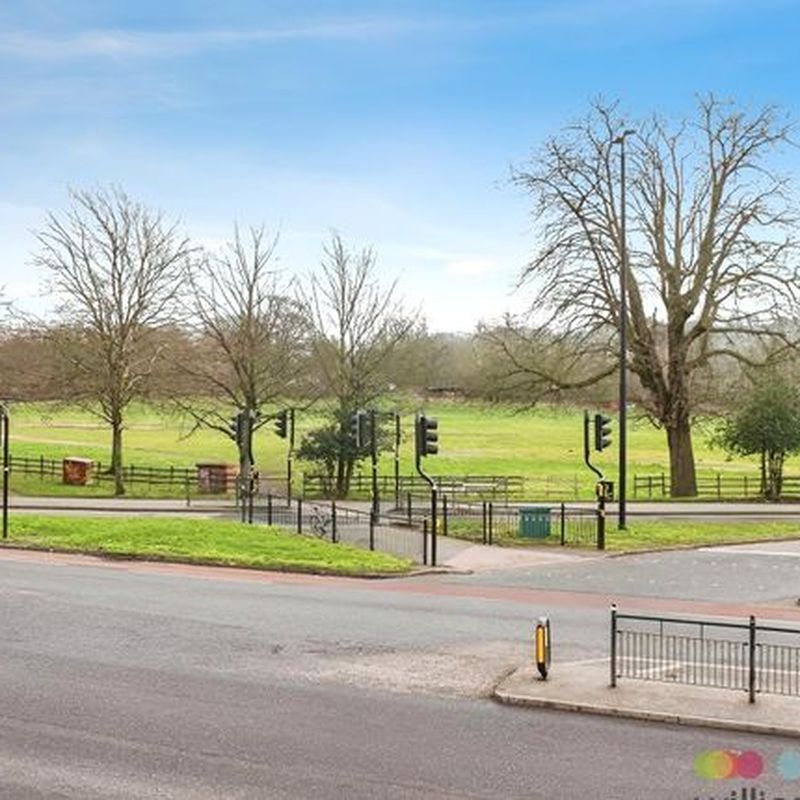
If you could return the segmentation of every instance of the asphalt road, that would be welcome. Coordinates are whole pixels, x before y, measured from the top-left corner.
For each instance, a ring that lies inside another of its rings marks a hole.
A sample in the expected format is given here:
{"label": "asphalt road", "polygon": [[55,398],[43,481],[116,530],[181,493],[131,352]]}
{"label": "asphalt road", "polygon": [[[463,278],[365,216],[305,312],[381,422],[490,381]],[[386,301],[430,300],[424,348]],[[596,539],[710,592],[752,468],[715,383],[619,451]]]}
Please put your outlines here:
{"label": "asphalt road", "polygon": [[[696,607],[732,613],[712,591],[702,591],[702,577],[718,573],[721,555],[712,551],[693,562],[655,565],[643,556],[456,577],[443,576],[376,582],[90,561],[69,557],[0,553],[0,797],[5,798],[388,798],[449,797],[516,798],[707,798],[719,787],[695,779],[691,764],[697,752],[711,748],[757,749],[770,760],[797,744],[777,739],[502,707],[485,698],[496,680],[527,657],[533,618],[544,612],[552,615],[560,660],[590,658],[605,654],[607,596],[604,585],[623,562],[640,579],[626,585],[626,598],[652,603],[648,573],[677,575],[667,606],[697,577]],[[800,569],[800,559],[792,558],[788,574],[753,591],[750,600],[767,614],[800,615],[786,600],[784,584]],[[730,557],[758,573],[772,574],[776,557],[757,549]]]}

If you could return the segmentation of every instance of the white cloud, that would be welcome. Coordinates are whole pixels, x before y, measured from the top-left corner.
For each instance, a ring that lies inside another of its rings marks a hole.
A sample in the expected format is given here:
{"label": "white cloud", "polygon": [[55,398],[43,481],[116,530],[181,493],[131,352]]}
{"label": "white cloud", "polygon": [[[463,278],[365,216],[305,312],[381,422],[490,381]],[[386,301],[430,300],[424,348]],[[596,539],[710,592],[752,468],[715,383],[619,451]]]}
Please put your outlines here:
{"label": "white cloud", "polygon": [[56,60],[91,57],[128,58],[156,58],[191,54],[199,51],[251,44],[304,40],[361,40],[400,33],[418,27],[416,22],[394,18],[367,18],[324,22],[315,24],[255,29],[218,29],[170,32],[110,30],[81,31],[62,35],[47,35],[28,32],[15,32],[0,34],[0,54],[34,60]]}
{"label": "white cloud", "polygon": [[445,264],[445,269],[449,275],[461,277],[471,277],[481,275],[494,270],[496,266],[495,262],[491,259],[478,257],[462,258],[449,261]]}
{"label": "white cloud", "polygon": [[[58,60],[88,58],[164,58],[191,54],[206,50],[287,41],[320,40],[369,41],[376,38],[438,30],[451,34],[494,34],[525,29],[541,32],[569,29],[593,29],[599,24],[612,27],[629,18],[638,7],[639,0],[554,0],[537,6],[502,12],[437,15],[398,16],[380,15],[333,19],[271,27],[241,28],[221,28],[167,31],[106,29],[76,31],[59,35],[21,31],[0,33],[0,55],[32,60]],[[652,0],[650,12],[674,14],[676,5],[699,12],[716,7],[727,0]]]}

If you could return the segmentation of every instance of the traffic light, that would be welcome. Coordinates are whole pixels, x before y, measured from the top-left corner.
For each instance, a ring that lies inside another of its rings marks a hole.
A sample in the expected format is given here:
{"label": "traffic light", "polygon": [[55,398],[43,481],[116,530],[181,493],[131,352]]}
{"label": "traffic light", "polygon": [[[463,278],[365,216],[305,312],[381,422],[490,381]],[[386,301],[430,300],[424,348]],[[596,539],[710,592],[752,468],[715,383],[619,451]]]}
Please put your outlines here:
{"label": "traffic light", "polygon": [[275,432],[280,438],[285,439],[288,433],[288,422],[289,410],[284,409],[279,411],[275,419],[274,430]]}
{"label": "traffic light", "polygon": [[438,453],[438,419],[422,415],[418,415],[416,423],[416,438],[417,452],[419,456],[423,456],[434,455]]}
{"label": "traffic light", "polygon": [[611,418],[600,413],[594,415],[594,449],[599,453],[611,445]]}
{"label": "traffic light", "polygon": [[228,427],[237,445],[240,446],[244,440],[246,433],[246,417],[245,412],[239,411],[234,417],[230,418]]}
{"label": "traffic light", "polygon": [[356,449],[360,450],[368,445],[370,440],[369,421],[369,415],[367,411],[360,409],[351,414],[350,425],[350,435]]}

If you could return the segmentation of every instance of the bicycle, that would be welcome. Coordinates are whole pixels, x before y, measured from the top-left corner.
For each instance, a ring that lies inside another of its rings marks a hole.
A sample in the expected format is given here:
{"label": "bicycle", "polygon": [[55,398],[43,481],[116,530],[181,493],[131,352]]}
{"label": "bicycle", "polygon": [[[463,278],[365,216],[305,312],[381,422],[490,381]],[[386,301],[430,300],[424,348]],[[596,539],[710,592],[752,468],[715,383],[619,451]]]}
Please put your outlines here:
{"label": "bicycle", "polygon": [[314,505],[312,512],[310,521],[312,534],[318,538],[323,539],[327,539],[332,538],[330,534],[330,527],[332,523],[332,515],[323,515],[318,507]]}

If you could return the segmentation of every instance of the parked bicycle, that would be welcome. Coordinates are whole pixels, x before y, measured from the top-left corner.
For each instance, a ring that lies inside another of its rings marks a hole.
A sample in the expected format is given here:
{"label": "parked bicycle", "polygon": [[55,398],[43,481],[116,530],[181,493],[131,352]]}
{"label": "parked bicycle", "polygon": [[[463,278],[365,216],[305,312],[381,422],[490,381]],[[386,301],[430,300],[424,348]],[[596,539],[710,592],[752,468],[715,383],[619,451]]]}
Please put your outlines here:
{"label": "parked bicycle", "polygon": [[312,510],[310,522],[311,533],[318,538],[323,539],[331,539],[332,516],[329,514],[324,514],[318,506],[314,506]]}

